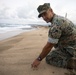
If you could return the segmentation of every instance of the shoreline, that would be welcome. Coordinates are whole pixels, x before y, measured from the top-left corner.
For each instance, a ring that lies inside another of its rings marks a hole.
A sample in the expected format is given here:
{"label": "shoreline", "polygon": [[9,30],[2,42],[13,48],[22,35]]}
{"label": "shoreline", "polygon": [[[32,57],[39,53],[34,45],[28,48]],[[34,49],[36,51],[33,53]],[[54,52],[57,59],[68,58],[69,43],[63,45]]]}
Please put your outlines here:
{"label": "shoreline", "polygon": [[21,34],[25,32],[29,32],[35,30],[39,29],[37,28],[42,28],[43,27],[47,28],[49,26],[36,25],[38,26],[34,25],[32,26],[30,27],[32,28],[23,28],[11,31],[6,32],[4,33],[0,33],[0,41],[2,41],[13,37]]}
{"label": "shoreline", "polygon": [[4,33],[0,33],[0,41],[11,38],[12,37],[19,35],[22,33],[31,31],[36,29],[37,28],[33,28],[29,29],[20,29],[12,31],[9,31]]}

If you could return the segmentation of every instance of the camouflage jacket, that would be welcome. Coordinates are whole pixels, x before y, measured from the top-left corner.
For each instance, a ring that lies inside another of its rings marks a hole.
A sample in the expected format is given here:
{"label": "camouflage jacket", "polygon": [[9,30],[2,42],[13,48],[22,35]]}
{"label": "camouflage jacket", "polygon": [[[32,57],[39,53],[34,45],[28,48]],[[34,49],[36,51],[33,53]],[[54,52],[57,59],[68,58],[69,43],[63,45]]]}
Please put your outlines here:
{"label": "camouflage jacket", "polygon": [[51,23],[51,26],[49,30],[48,37],[48,42],[54,43],[55,44],[55,48],[60,47],[58,48],[71,47],[75,47],[76,49],[76,29],[73,23],[69,20],[67,18],[56,15],[55,14]]}

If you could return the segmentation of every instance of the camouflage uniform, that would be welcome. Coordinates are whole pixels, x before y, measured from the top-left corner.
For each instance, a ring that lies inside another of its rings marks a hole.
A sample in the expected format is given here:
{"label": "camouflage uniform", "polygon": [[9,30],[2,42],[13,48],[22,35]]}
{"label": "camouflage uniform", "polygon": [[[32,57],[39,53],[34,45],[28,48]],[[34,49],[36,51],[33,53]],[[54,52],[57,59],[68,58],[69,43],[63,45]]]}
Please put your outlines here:
{"label": "camouflage uniform", "polygon": [[[73,23],[67,19],[63,17],[56,15],[55,14],[51,22],[51,26],[49,30],[48,38],[48,42],[56,44],[55,45],[55,50],[49,53],[46,57],[46,61],[49,65],[50,64],[57,66],[66,68],[67,66],[67,62],[69,62],[69,60],[73,57],[75,57],[76,60],[76,28],[75,28]],[[39,7],[37,9],[39,13],[38,17],[40,18],[41,17],[43,16],[41,15],[49,9],[51,9],[50,4],[51,3],[44,3],[43,5],[39,5]],[[75,65],[76,67],[76,64]]]}
{"label": "camouflage uniform", "polygon": [[46,62],[49,64],[54,65],[59,67],[63,67],[66,68],[67,67],[67,63],[73,56],[74,58],[74,53],[76,53],[76,28],[75,28],[73,23],[67,19],[63,17],[56,15],[55,14],[52,20],[51,25],[51,26],[49,30],[48,38],[48,42],[53,43],[55,44],[54,48],[55,46],[55,50],[49,53],[46,57]]}

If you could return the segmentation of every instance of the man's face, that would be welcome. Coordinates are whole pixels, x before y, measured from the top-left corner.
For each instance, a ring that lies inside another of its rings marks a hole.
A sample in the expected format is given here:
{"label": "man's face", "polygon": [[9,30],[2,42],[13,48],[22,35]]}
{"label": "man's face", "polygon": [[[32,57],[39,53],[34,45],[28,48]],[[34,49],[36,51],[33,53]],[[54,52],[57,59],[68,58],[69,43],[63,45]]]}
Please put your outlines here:
{"label": "man's face", "polygon": [[49,21],[50,23],[51,18],[52,20],[53,14],[53,13],[51,9],[48,9],[48,10],[41,15],[41,16],[43,19],[44,20],[48,23]]}

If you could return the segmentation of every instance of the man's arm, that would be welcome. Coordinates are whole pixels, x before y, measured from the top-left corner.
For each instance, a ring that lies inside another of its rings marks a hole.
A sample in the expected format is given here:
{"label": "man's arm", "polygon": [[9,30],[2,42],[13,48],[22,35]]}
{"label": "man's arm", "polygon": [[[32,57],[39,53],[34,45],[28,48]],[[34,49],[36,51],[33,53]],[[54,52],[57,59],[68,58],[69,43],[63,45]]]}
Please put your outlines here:
{"label": "man's arm", "polygon": [[54,44],[47,42],[47,43],[44,47],[40,55],[38,56],[41,57],[42,60],[45,56],[46,58],[46,55],[50,52],[54,45]]}
{"label": "man's arm", "polygon": [[[39,56],[40,59],[44,59],[42,58],[46,57],[46,55],[50,52],[54,45],[54,44],[47,42],[47,43],[44,47],[40,55]],[[32,67],[36,68],[37,66],[38,68],[38,64],[39,65],[41,61],[38,60],[38,58],[36,59],[35,60],[32,64]]]}

